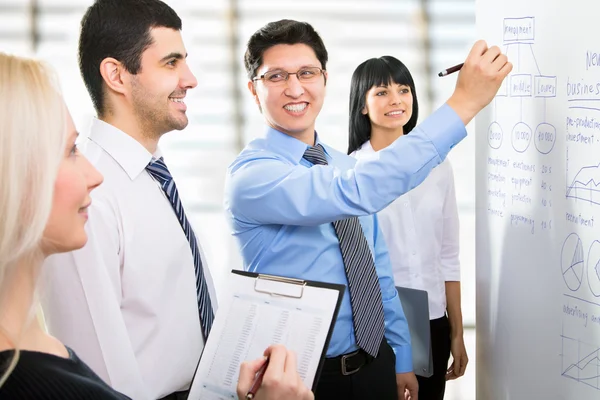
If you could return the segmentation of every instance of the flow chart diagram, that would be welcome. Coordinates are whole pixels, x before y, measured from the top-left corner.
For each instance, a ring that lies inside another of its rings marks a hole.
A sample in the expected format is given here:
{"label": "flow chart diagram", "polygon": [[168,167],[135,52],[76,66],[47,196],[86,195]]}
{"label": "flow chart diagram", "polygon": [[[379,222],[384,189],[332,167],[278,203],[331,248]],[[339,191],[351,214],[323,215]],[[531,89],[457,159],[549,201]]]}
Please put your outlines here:
{"label": "flow chart diagram", "polygon": [[[551,152],[556,141],[556,128],[546,121],[546,99],[556,97],[557,77],[542,74],[533,49],[535,42],[535,17],[522,17],[520,18],[505,18],[503,24],[503,31],[504,53],[514,59],[516,58],[516,70],[507,77],[494,100],[494,118],[488,129],[488,144],[493,149],[499,149],[505,141],[504,135],[505,129],[510,129],[510,142],[514,150],[519,153],[524,153],[530,146],[532,139],[536,150],[542,154],[547,154]],[[519,121],[512,127],[502,126],[501,122],[494,120],[497,116],[498,98],[508,98],[519,99],[520,113]],[[525,121],[523,114],[523,99],[538,99],[544,102],[543,121],[536,124],[531,121]],[[529,65],[535,66],[533,73],[523,73],[520,68],[528,62],[522,61],[523,55],[534,62]],[[530,127],[535,125],[535,131]]]}

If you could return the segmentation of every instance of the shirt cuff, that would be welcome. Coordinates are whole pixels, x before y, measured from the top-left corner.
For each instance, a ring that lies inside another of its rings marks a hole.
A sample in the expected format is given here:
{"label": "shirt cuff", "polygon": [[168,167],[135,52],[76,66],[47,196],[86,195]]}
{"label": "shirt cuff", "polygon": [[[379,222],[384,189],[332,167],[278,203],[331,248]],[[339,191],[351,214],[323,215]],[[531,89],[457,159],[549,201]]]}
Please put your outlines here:
{"label": "shirt cuff", "polygon": [[436,148],[441,159],[445,159],[450,150],[463,139],[467,136],[466,128],[463,122],[456,112],[448,105],[444,104],[432,114],[422,122],[419,126],[422,130],[430,139],[433,144]]}
{"label": "shirt cuff", "polygon": [[396,373],[404,373],[413,372],[412,350],[410,345],[402,345],[398,346],[391,346],[394,352],[396,357],[395,369]]}
{"label": "shirt cuff", "polygon": [[456,268],[442,268],[442,274],[444,278],[445,281],[459,281],[461,280],[460,267],[457,266]]}

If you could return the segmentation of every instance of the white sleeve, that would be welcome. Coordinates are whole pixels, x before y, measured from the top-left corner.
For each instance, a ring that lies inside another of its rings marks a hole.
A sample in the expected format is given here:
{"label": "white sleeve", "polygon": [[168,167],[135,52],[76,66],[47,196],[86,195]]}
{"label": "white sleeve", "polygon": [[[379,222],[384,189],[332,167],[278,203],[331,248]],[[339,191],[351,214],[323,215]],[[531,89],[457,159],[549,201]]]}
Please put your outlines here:
{"label": "white sleeve", "polygon": [[120,308],[122,298],[121,283],[121,272],[123,255],[121,225],[116,208],[96,195],[93,200],[86,229],[88,236],[88,242],[81,250],[50,256],[44,264],[45,286],[41,301],[49,332],[69,347],[104,380],[116,390],[134,399],[150,399],[143,381]]}
{"label": "white sleeve", "polygon": [[447,191],[445,196],[443,210],[443,228],[441,248],[441,260],[442,272],[445,281],[460,281],[459,243],[460,242],[459,231],[459,221],[453,172],[450,162],[446,161],[448,173],[446,177],[448,181]]}

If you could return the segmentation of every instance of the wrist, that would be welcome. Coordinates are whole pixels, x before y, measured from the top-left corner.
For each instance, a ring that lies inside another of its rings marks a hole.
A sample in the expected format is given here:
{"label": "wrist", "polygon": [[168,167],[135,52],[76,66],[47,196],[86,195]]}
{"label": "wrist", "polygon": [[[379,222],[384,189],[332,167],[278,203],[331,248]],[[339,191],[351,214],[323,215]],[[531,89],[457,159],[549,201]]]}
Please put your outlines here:
{"label": "wrist", "polygon": [[464,333],[464,329],[463,331],[462,327],[459,329],[451,329],[451,337],[453,340],[458,339],[463,339]]}
{"label": "wrist", "polygon": [[464,332],[462,331],[458,332],[451,333],[451,337],[454,339],[462,339],[464,336]]}
{"label": "wrist", "polygon": [[464,330],[462,322],[462,318],[461,318],[454,321],[451,319],[449,320],[450,326],[450,332],[451,338],[462,338],[464,334]]}
{"label": "wrist", "polygon": [[467,96],[459,92],[455,91],[446,103],[446,104],[452,108],[461,119],[465,126],[472,120],[481,109],[481,107],[476,104]]}

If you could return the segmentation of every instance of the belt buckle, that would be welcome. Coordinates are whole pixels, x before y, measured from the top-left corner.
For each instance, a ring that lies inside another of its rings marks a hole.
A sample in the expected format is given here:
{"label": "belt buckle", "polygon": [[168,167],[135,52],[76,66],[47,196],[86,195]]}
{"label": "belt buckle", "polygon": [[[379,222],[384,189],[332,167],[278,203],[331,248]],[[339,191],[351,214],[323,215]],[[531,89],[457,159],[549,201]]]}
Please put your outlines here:
{"label": "belt buckle", "polygon": [[341,365],[342,375],[346,376],[351,375],[357,372],[361,369],[362,365],[352,370],[347,370],[346,363],[347,359],[356,355],[359,353],[360,349],[356,351],[342,356],[341,361]]}

